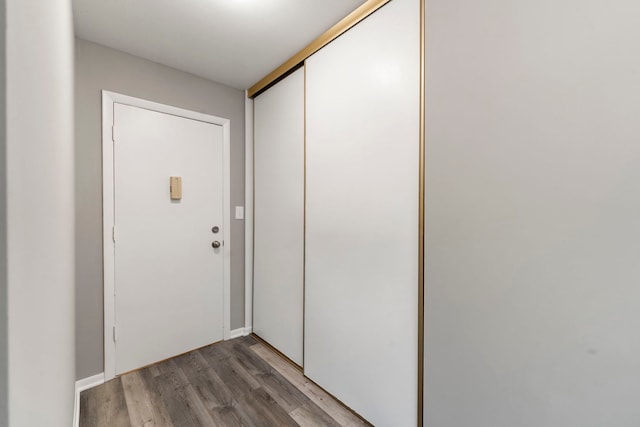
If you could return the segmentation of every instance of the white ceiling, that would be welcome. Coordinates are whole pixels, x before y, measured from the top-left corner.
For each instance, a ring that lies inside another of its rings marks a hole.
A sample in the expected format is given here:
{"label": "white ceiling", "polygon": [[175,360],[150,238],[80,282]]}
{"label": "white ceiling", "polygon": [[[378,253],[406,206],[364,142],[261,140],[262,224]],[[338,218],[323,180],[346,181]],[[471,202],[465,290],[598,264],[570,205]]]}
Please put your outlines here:
{"label": "white ceiling", "polygon": [[104,45],[240,89],[248,88],[364,2],[364,0],[73,0],[75,28],[78,37]]}

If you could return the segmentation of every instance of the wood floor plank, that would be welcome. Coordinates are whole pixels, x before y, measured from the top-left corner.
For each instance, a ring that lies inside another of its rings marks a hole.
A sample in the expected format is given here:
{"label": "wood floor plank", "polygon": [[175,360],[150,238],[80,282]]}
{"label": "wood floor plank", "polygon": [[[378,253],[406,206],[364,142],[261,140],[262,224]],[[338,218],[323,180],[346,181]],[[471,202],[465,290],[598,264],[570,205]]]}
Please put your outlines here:
{"label": "wood floor plank", "polygon": [[79,422],[80,426],[98,426],[98,408],[99,402],[101,402],[104,396],[103,392],[101,387],[94,388],[84,391],[80,394],[80,407]]}
{"label": "wood floor plank", "polygon": [[288,381],[277,371],[248,347],[247,344],[256,344],[255,340],[251,339],[236,344],[234,350],[238,356],[237,361],[249,372],[257,379],[261,387],[288,412],[290,412],[299,407],[307,403],[309,400],[305,395]]}
{"label": "wood floor plank", "polygon": [[240,399],[236,408],[243,421],[257,427],[270,427],[274,426],[283,427],[297,427],[297,424],[281,406],[263,389],[259,388],[244,396]]}
{"label": "wood floor plank", "polygon": [[308,398],[337,422],[341,426],[366,426],[370,425],[359,418],[332,397],[306,378],[295,368],[261,344],[256,344],[251,346],[251,350],[255,352],[263,359],[269,363],[279,372],[292,384],[305,394]]}
{"label": "wood floor plank", "polygon": [[177,387],[189,384],[189,382],[185,375],[179,368],[176,363],[176,358],[170,359],[149,367],[149,369],[153,369],[156,377],[166,377],[171,380],[174,386]]}
{"label": "wood floor plank", "polygon": [[207,359],[208,364],[223,381],[230,391],[235,399],[239,399],[260,387],[260,384],[236,361],[234,356],[219,362],[213,362]]}
{"label": "wood floor plank", "polygon": [[285,379],[277,372],[273,373],[258,374],[258,378],[263,389],[268,392],[271,397],[288,413],[296,409],[310,401],[308,397]]}
{"label": "wood floor plank", "polygon": [[205,357],[208,361],[213,362],[223,362],[234,356],[232,348],[229,341],[225,341],[214,345],[208,346],[199,350]]}
{"label": "wood floor plank", "polygon": [[232,369],[254,390],[260,388],[261,384],[239,361],[237,357],[233,357],[227,360],[228,366]]}
{"label": "wood floor plank", "polygon": [[233,405],[233,394],[224,382],[207,362],[200,352],[196,351],[180,357],[176,362],[205,405],[210,411],[216,408],[228,407]]}
{"label": "wood floor plank", "polygon": [[85,415],[85,417],[80,419],[82,427],[100,427],[121,426],[125,427],[130,426],[129,415],[120,377],[107,382],[99,387],[85,391],[81,394],[86,394],[85,401],[89,410]]}
{"label": "wood floor plank", "polygon": [[168,413],[174,425],[179,426],[209,426],[213,425],[213,421],[208,411],[193,388],[188,382],[183,380],[184,375],[176,365],[175,371],[164,373],[154,378],[155,385],[159,391]]}
{"label": "wood floor plank", "polygon": [[150,372],[154,377],[159,375],[163,372],[160,371],[159,365],[161,365],[161,363],[156,363],[158,364],[155,364],[145,368],[144,369]]}
{"label": "wood floor plank", "polygon": [[255,424],[248,420],[243,421],[243,417],[238,412],[235,406],[227,406],[225,407],[214,408],[211,412],[213,421],[215,426],[234,427],[253,427]]}
{"label": "wood floor plank", "polygon": [[157,411],[160,421],[166,423],[167,427],[173,425],[165,403],[159,390],[156,384],[156,376],[152,373],[156,370],[146,368],[139,371],[140,378],[144,381],[145,386],[148,392],[148,396],[150,400],[150,405]]}
{"label": "wood floor plank", "polygon": [[126,402],[132,427],[172,427],[173,425],[167,412],[164,406],[152,398],[152,392],[148,389],[145,381],[142,376],[141,372],[132,372],[121,377]]}
{"label": "wood floor plank", "polygon": [[291,418],[295,420],[300,427],[314,427],[318,426],[329,427],[341,427],[338,423],[325,412],[312,402],[310,402],[297,408],[290,413]]}
{"label": "wood floor plank", "polygon": [[250,345],[256,344],[255,340],[251,339],[251,341],[245,341],[237,343],[234,343],[233,350],[237,359],[252,375],[256,376],[262,374],[273,373],[275,371],[272,366],[261,358],[254,352],[250,349]]}

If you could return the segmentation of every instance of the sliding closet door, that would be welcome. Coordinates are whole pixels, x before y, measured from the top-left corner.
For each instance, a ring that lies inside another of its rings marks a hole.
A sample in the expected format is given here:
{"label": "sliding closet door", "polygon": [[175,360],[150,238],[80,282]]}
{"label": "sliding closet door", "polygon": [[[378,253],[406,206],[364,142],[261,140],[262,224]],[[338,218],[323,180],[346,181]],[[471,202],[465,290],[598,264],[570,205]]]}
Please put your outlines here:
{"label": "sliding closet door", "polygon": [[394,0],[307,60],[307,170],[305,336],[305,374],[375,425],[386,426],[415,426],[417,422],[418,261],[419,129],[419,0]]}
{"label": "sliding closet door", "polygon": [[304,181],[304,70],[300,69],[254,99],[255,112],[254,117],[255,140],[254,157],[255,161],[254,274],[253,331],[296,363],[302,366],[303,340]]}

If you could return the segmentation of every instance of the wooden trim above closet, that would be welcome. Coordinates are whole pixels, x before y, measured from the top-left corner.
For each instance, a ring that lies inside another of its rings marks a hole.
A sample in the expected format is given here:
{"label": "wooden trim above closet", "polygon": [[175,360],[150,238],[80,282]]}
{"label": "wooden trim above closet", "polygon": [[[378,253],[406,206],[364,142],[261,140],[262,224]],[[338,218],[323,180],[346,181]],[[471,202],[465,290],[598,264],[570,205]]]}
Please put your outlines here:
{"label": "wooden trim above closet", "polygon": [[426,65],[425,4],[425,0],[420,0],[420,91],[419,164],[419,214],[418,255],[419,259],[418,282],[418,427],[424,426],[424,390],[425,338],[424,334],[425,318],[425,193],[426,179],[425,175],[426,151],[426,93]]}
{"label": "wooden trim above closet", "polygon": [[305,47],[270,73],[248,89],[248,97],[253,98],[289,72],[315,53],[383,6],[392,0],[368,0]]}

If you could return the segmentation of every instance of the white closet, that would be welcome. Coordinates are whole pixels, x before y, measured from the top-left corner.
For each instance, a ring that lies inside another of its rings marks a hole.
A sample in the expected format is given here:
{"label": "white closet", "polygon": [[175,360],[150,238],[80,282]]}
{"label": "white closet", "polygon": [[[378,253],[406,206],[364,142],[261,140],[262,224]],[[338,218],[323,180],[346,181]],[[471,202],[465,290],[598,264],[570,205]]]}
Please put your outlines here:
{"label": "white closet", "polygon": [[254,224],[254,269],[253,328],[254,332],[297,364],[302,366],[303,344],[303,282],[304,226],[304,69],[299,69],[254,99],[254,175],[255,179]]}
{"label": "white closet", "polygon": [[415,426],[417,422],[418,356],[418,240],[420,58],[419,53],[419,2],[415,0],[393,0],[306,61],[307,157],[305,323],[305,374],[376,426]]}
{"label": "white closet", "polygon": [[[255,236],[254,331],[260,336],[304,368],[304,374],[376,426],[416,426],[418,417],[418,270],[420,134],[420,2],[416,0],[393,0],[307,59],[304,66],[255,98]],[[304,314],[304,333],[300,330]]]}

